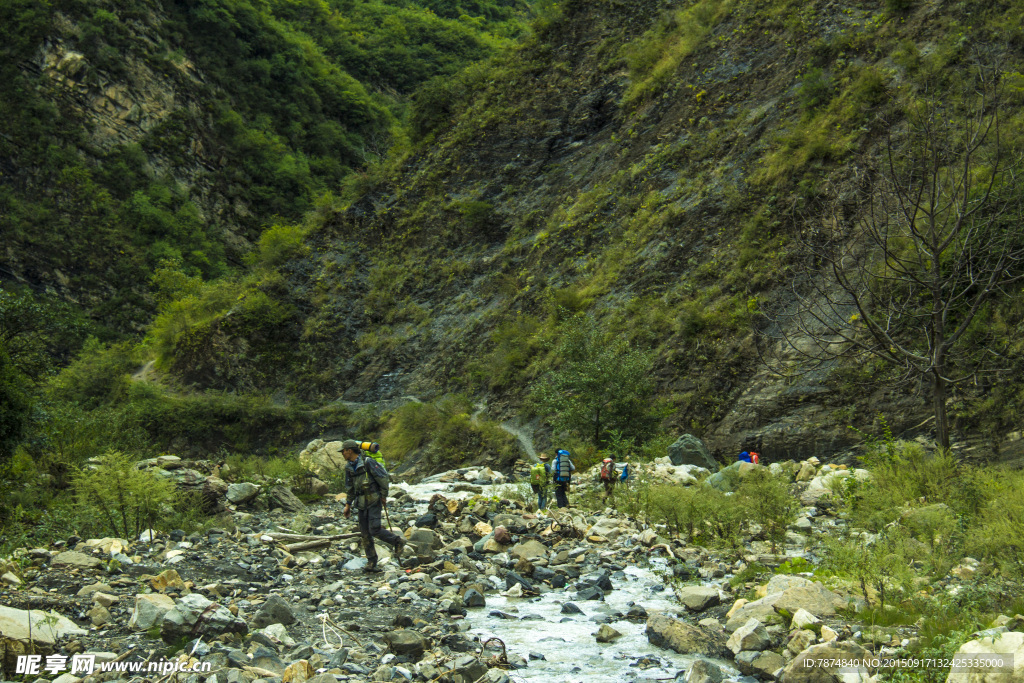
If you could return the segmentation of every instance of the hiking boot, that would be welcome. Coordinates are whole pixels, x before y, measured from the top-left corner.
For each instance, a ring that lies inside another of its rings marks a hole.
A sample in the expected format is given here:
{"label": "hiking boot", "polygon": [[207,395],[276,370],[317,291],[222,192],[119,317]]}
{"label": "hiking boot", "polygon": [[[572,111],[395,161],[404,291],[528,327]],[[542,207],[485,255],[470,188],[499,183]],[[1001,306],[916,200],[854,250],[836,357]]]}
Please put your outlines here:
{"label": "hiking boot", "polygon": [[378,567],[376,562],[368,563],[363,569],[363,573],[381,573],[383,570],[379,567]]}
{"label": "hiking boot", "polygon": [[398,539],[394,545],[395,555],[395,559],[400,559],[407,545],[407,541],[403,537],[399,536]]}

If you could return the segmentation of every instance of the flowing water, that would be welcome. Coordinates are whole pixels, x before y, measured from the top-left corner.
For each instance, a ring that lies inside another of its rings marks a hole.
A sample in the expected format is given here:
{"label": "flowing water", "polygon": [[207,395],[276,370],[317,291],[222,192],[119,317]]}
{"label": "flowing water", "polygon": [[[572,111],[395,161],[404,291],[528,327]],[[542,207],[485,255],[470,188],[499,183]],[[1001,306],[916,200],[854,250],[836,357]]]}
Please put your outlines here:
{"label": "flowing water", "polygon": [[[574,602],[584,614],[561,614],[562,604],[573,600],[573,589],[549,591],[539,596],[516,598],[493,593],[486,595],[486,607],[468,610],[469,634],[484,642],[495,636],[504,642],[507,652],[530,660],[527,668],[508,672],[513,681],[541,681],[555,683],[619,683],[625,681],[673,680],[690,666],[696,658],[652,646],[645,635],[645,623],[622,619],[633,604],[639,604],[648,612],[663,611],[674,616],[680,609],[671,590],[664,585],[658,573],[665,562],[655,557],[650,567],[629,566],[611,576],[614,589],[606,594],[604,600]],[[469,491],[454,491],[454,483],[434,479],[416,484],[395,484],[412,496],[420,513],[426,509],[426,502],[436,492],[448,498],[465,499],[479,494]],[[610,643],[598,643],[593,635],[600,626],[604,621],[623,635]],[[741,677],[730,662],[712,659],[730,678],[753,682],[752,678]],[[506,485],[481,485],[483,496],[496,495]]]}
{"label": "flowing water", "polygon": [[[563,683],[615,683],[634,680],[672,680],[697,658],[652,646],[647,640],[644,622],[633,622],[614,617],[614,613],[625,614],[635,602],[649,611],[658,610],[673,614],[679,609],[670,590],[658,590],[662,585],[661,579],[650,568],[628,567],[612,576],[614,590],[605,594],[605,601],[586,601],[575,603],[585,614],[561,614],[562,603],[571,601],[572,592],[554,591],[532,598],[512,598],[488,594],[486,608],[469,610],[470,634],[484,642],[491,637],[501,638],[509,652],[530,659],[528,668],[509,672],[512,680]],[[608,625],[624,635],[610,643],[598,643],[593,635],[601,625],[591,618],[611,617]],[[729,676],[738,677],[738,673],[729,662],[711,659]],[[497,610],[515,618],[499,618],[491,614]]]}

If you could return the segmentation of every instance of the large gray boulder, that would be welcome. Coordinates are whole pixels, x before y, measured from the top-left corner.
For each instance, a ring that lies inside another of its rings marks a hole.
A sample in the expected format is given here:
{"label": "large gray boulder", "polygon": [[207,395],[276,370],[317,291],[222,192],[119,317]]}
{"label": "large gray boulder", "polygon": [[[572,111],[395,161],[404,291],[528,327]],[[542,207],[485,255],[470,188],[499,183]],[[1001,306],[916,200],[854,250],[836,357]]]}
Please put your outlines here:
{"label": "large gray boulder", "polygon": [[295,622],[296,618],[289,604],[279,595],[275,593],[270,595],[267,599],[261,606],[253,618],[251,623],[254,628],[264,628],[273,624],[282,624],[287,625]]}
{"label": "large gray boulder", "polygon": [[726,639],[722,633],[687,623],[660,613],[654,613],[647,619],[645,634],[652,645],[672,650],[681,654],[692,654],[716,657],[724,657],[731,654],[726,647]]}
{"label": "large gray boulder", "polygon": [[267,501],[269,509],[280,508],[287,512],[300,512],[305,511],[306,507],[288,487],[282,485],[278,485],[271,489],[267,495]]}
{"label": "large gray boulder", "polygon": [[165,613],[162,621],[161,636],[165,643],[173,644],[183,640],[203,636],[215,637],[225,633],[233,633],[248,634],[248,626],[243,620],[235,616],[223,606],[213,602],[199,594],[193,593],[178,600],[174,608]]}
{"label": "large gray boulder", "polygon": [[668,455],[673,465],[695,465],[706,468],[713,472],[717,471],[719,467],[717,462],[712,458],[708,449],[700,439],[690,434],[685,434],[668,448]]}

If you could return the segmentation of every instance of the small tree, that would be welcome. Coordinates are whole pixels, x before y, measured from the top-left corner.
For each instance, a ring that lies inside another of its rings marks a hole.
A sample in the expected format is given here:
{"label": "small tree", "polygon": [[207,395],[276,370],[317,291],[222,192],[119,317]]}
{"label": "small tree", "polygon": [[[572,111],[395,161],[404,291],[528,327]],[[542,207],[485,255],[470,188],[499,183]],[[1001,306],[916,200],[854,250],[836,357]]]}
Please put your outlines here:
{"label": "small tree", "polygon": [[118,451],[109,451],[98,459],[100,463],[93,469],[82,472],[74,481],[79,504],[93,511],[108,524],[113,534],[128,539],[136,538],[142,531],[153,526],[161,516],[163,506],[171,501],[176,493],[172,483],[149,472],[139,470],[128,456]]}
{"label": "small tree", "polygon": [[785,540],[787,528],[795,520],[797,507],[796,501],[790,494],[785,482],[765,469],[759,469],[750,473],[743,479],[738,492],[740,498],[750,520],[760,525],[764,535],[771,543],[773,553],[777,551],[777,544]]}
{"label": "small tree", "polygon": [[841,188],[823,225],[806,233],[804,242],[820,271],[794,286],[795,302],[767,315],[769,322],[762,335],[774,346],[764,357],[776,372],[792,372],[791,356],[812,361],[814,368],[831,365],[840,357],[872,357],[884,360],[906,380],[925,378],[930,386],[938,443],[949,448],[948,388],[992,369],[983,357],[992,351],[975,323],[987,303],[1022,276],[1021,262],[1024,257],[1024,214],[1016,177],[1019,159],[1001,138],[999,88],[995,70],[978,69],[964,86],[962,96],[947,91],[926,93],[888,121],[889,139],[879,170],[867,159],[848,186]]}
{"label": "small tree", "polygon": [[606,338],[592,317],[577,314],[561,325],[556,356],[560,364],[541,378],[534,387],[531,396],[533,403],[556,430],[575,434],[601,448],[613,429],[628,434],[635,439],[642,439],[651,433],[661,418],[652,402],[655,387],[650,375],[653,363],[651,354],[632,348],[627,340],[621,337]]}

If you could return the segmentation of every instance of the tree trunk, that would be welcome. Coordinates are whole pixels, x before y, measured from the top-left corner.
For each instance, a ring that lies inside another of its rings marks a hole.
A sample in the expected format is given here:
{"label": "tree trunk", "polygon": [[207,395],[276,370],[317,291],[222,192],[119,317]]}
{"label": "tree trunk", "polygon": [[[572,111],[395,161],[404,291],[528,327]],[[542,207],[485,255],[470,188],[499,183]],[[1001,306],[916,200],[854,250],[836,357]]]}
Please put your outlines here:
{"label": "tree trunk", "polygon": [[950,440],[948,420],[946,405],[947,388],[947,384],[938,367],[933,370],[933,406],[936,423],[936,435],[938,443],[942,448],[947,449],[950,447]]}

